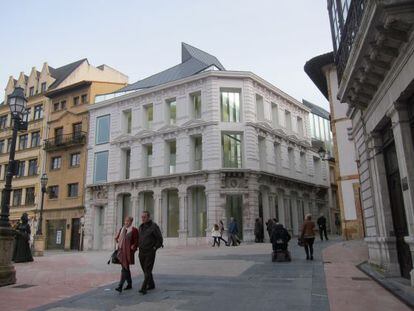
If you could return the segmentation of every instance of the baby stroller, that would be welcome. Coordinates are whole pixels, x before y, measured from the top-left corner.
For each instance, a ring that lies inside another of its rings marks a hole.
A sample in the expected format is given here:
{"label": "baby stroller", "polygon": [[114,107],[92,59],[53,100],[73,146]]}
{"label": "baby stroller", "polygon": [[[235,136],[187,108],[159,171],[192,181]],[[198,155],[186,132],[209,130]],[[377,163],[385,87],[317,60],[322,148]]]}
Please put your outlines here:
{"label": "baby stroller", "polygon": [[287,230],[280,224],[275,224],[273,230],[272,229],[271,240],[273,250],[272,255],[272,262],[287,262],[291,261],[291,257],[290,253],[288,249],[288,242],[290,241],[291,237]]}

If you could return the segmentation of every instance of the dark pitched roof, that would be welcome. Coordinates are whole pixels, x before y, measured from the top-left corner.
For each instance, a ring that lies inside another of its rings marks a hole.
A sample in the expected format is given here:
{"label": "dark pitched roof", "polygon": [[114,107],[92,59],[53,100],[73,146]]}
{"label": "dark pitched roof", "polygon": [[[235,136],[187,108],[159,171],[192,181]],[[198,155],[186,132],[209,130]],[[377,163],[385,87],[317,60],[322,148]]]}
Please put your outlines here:
{"label": "dark pitched roof", "polygon": [[328,52],[330,53],[323,54],[315,57],[309,60],[304,66],[304,70],[322,93],[329,102],[327,82],[324,73],[322,72],[322,68],[327,65],[334,63],[334,59],[333,52]]}
{"label": "dark pitched roof", "polygon": [[56,88],[59,84],[65,80],[71,73],[85,61],[87,61],[87,59],[85,58],[69,64],[68,64],[58,68],[54,68],[49,66],[49,71],[51,75],[55,80],[51,85],[49,88],[49,90]]}
{"label": "dark pitched roof", "polygon": [[330,118],[330,113],[321,107],[310,102],[304,99],[302,99],[302,103],[306,106],[311,109],[311,113],[312,113],[321,117],[329,120]]}
{"label": "dark pitched roof", "polygon": [[129,85],[119,90],[118,92],[123,92],[148,88],[163,84],[190,76],[198,73],[212,66],[216,67],[220,70],[225,70],[224,66],[220,62],[216,57],[185,43],[182,43],[182,60],[180,64],[148,77]]}

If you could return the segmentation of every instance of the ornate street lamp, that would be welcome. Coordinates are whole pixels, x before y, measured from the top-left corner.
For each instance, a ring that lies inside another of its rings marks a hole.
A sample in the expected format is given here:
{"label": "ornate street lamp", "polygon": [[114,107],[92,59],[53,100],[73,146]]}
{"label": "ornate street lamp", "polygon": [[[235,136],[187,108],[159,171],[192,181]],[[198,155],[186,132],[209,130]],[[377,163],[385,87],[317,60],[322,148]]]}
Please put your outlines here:
{"label": "ornate street lamp", "polygon": [[7,103],[10,109],[13,122],[13,129],[9,155],[8,169],[6,174],[5,183],[2,193],[2,197],[0,219],[0,249],[2,250],[0,253],[0,271],[3,271],[0,275],[0,286],[3,286],[16,283],[15,269],[11,262],[13,253],[14,234],[14,230],[11,229],[9,218],[10,199],[12,188],[12,179],[15,174],[16,176],[18,161],[15,160],[15,150],[18,131],[23,130],[27,130],[27,123],[22,121],[23,116],[26,111],[27,100],[24,95],[24,89],[20,87],[16,87],[13,92],[8,97]]}
{"label": "ornate street lamp", "polygon": [[40,213],[37,231],[36,235],[41,236],[42,234],[42,230],[43,212],[44,200],[44,196],[46,192],[47,182],[48,182],[48,178],[46,173],[43,173],[40,180],[41,182],[41,193],[42,191],[41,204]]}

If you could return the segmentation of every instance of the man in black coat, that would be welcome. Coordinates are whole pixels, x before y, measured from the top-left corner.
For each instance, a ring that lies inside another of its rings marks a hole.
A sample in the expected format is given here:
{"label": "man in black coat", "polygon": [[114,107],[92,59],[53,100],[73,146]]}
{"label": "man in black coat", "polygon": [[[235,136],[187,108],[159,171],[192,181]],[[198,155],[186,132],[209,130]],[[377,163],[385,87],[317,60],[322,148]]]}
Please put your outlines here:
{"label": "man in black coat", "polygon": [[159,248],[163,246],[163,238],[160,229],[157,224],[152,221],[150,217],[150,213],[148,211],[144,211],[141,216],[142,223],[139,227],[139,259],[142,270],[144,274],[144,280],[140,290],[138,291],[144,295],[147,293],[147,290],[151,290],[155,288],[155,284],[153,278],[152,272],[155,260],[156,252]]}
{"label": "man in black coat", "polygon": [[317,219],[317,223],[319,228],[320,238],[322,242],[323,240],[323,235],[324,235],[326,240],[328,240],[327,231],[326,223],[327,221],[323,214],[321,214],[321,216]]}

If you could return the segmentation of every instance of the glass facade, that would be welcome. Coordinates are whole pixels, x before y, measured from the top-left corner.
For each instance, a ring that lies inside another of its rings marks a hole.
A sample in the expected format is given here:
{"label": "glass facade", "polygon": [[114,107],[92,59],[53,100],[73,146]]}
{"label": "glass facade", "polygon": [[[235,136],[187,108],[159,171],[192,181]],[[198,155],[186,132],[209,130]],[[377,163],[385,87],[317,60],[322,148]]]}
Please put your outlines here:
{"label": "glass facade", "polygon": [[192,197],[191,195],[192,202],[192,236],[197,237],[202,237],[206,235],[207,221],[207,217],[206,198],[204,188],[198,187],[192,189]]}
{"label": "glass facade", "polygon": [[110,115],[107,115],[103,116],[97,117],[96,122],[96,144],[99,144],[108,143],[110,138]]}
{"label": "glass facade", "polygon": [[94,162],[95,166],[94,167],[94,183],[106,182],[107,181],[108,161],[109,152],[108,151],[105,151],[101,152],[95,153],[95,157]]}
{"label": "glass facade", "polygon": [[312,114],[308,115],[310,116],[310,120],[311,138],[319,140],[325,143],[325,148],[330,155],[333,155],[333,141],[331,129],[330,122],[328,119],[322,118],[322,117],[312,113]]}
{"label": "glass facade", "polygon": [[224,122],[240,122],[240,108],[241,110],[240,101],[240,92],[222,91],[221,92],[221,97],[220,95],[221,103],[221,121]]}
{"label": "glass facade", "polygon": [[242,168],[242,134],[226,134],[222,133],[222,140],[223,162],[223,167],[228,168]]}
{"label": "glass facade", "polygon": [[178,191],[176,190],[168,190],[166,194],[167,198],[167,236],[170,237],[178,237],[179,223],[179,204]]}
{"label": "glass facade", "polygon": [[243,240],[243,199],[242,195],[227,195],[226,198],[226,217],[229,223],[232,216],[235,220],[237,224],[238,228],[238,237]]}

